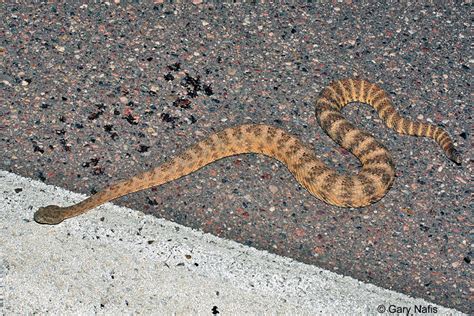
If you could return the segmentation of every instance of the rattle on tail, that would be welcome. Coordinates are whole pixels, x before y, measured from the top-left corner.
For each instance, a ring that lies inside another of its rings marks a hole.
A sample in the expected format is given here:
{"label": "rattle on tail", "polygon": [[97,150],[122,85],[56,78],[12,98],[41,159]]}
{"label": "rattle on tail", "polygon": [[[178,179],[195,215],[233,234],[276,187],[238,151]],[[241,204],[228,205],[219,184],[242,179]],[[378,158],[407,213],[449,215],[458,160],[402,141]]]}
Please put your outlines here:
{"label": "rattle on tail", "polygon": [[316,113],[317,121],[323,129],[335,142],[355,155],[361,163],[362,167],[358,174],[340,174],[317,158],[313,151],[298,139],[281,129],[269,125],[249,124],[229,128],[214,134],[190,147],[179,155],[153,169],[110,186],[79,203],[68,207],[50,206],[40,208],[34,215],[35,221],[42,224],[57,224],[68,218],[82,214],[93,208],[127,194],[169,182],[196,171],[204,166],[222,158],[240,154],[253,153],[263,154],[281,161],[289,170],[300,184],[316,197],[329,204],[342,207],[361,207],[369,205],[381,199],[390,188],[395,176],[394,163],[388,150],[369,134],[353,126],[341,113],[342,108],[352,102],[360,102],[372,106],[386,125],[401,134],[433,138],[444,151],[447,157],[457,164],[461,164],[461,156],[456,150],[448,133],[441,128],[432,124],[417,122],[401,117],[393,107],[388,95],[376,85],[364,80],[345,79],[333,82],[322,91],[316,103]]}

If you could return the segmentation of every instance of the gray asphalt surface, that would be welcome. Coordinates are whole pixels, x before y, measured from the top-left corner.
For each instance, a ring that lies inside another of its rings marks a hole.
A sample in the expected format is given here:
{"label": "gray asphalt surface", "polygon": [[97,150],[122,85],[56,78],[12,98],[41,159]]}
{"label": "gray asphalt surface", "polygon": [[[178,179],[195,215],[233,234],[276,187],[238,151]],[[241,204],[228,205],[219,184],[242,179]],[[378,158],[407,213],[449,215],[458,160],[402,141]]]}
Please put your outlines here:
{"label": "gray asphalt surface", "polygon": [[0,72],[0,169],[90,195],[108,184],[155,166],[206,135],[229,126],[252,122],[268,123],[284,128],[314,147],[319,157],[339,170],[357,170],[357,161],[333,143],[315,122],[313,102],[322,88],[332,80],[347,77],[359,77],[378,83],[389,92],[402,115],[443,125],[453,137],[464,158],[462,167],[451,164],[432,141],[398,135],[384,127],[369,107],[354,105],[343,111],[348,118],[373,134],[391,150],[397,165],[397,179],[392,189],[382,201],[363,209],[343,209],[326,205],[301,188],[284,166],[266,157],[249,155],[222,160],[176,182],[119,199],[117,203],[256,248],[268,251],[465,312],[472,312],[472,240],[469,235],[472,225],[472,143],[470,139],[472,124],[471,71],[473,60],[470,45],[470,3],[397,5],[349,1],[335,4],[281,5],[225,5],[209,4],[173,6],[156,3],[83,5],[32,4],[26,5],[7,3],[1,5]]}

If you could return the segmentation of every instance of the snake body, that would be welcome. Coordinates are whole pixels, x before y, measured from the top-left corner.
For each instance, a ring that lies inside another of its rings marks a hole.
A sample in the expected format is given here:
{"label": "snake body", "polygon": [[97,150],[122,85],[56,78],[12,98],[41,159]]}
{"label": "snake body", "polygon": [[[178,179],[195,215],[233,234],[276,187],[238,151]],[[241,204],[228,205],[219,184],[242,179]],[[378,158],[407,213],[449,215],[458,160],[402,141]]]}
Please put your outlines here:
{"label": "snake body", "polygon": [[262,154],[277,159],[287,166],[298,182],[312,194],[326,203],[342,207],[363,207],[380,200],[387,192],[394,181],[395,173],[394,163],[388,150],[371,135],[353,126],[341,113],[342,108],[352,102],[361,102],[373,107],[386,126],[402,134],[429,137],[435,140],[444,151],[447,157],[460,165],[461,158],[447,132],[441,128],[432,124],[417,122],[401,117],[394,108],[386,92],[376,85],[364,80],[344,79],[333,82],[322,91],[316,103],[316,113],[317,121],[323,129],[334,141],[357,157],[363,166],[357,174],[341,174],[324,164],[313,151],[298,139],[283,130],[273,126],[257,124],[248,124],[227,128],[193,145],[182,153],[159,166],[129,179],[121,181],[108,187],[77,204],[66,207],[52,205],[40,208],[34,215],[35,222],[46,224],[57,224],[68,218],[79,215],[104,203],[130,193],[161,185],[189,174],[219,159],[235,155],[250,153]]}

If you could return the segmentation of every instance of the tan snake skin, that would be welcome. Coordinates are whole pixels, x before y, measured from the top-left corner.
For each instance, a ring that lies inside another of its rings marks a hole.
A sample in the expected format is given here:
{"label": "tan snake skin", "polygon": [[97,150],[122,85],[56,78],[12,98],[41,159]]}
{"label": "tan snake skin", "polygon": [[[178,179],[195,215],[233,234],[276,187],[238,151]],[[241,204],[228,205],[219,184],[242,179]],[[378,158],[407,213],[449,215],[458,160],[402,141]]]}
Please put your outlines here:
{"label": "tan snake skin", "polygon": [[319,124],[332,139],[356,156],[363,166],[358,174],[340,174],[317,158],[314,152],[295,137],[274,126],[249,124],[228,128],[209,137],[195,144],[176,157],[153,169],[108,187],[77,204],[67,207],[61,207],[53,205],[41,208],[34,214],[35,221],[44,224],[57,224],[68,218],[79,215],[102,204],[127,194],[169,182],[189,174],[221,158],[246,153],[260,153],[276,159],[284,163],[300,184],[312,194],[326,203],[342,207],[363,207],[380,200],[390,188],[395,176],[394,164],[388,150],[369,134],[353,126],[340,112],[343,107],[352,102],[362,102],[372,106],[387,126],[402,134],[429,137],[435,140],[444,151],[448,158],[458,164],[462,163],[461,158],[447,132],[441,128],[431,124],[416,122],[401,117],[393,107],[386,93],[376,85],[363,80],[347,79],[333,82],[324,89],[316,103],[316,116]]}

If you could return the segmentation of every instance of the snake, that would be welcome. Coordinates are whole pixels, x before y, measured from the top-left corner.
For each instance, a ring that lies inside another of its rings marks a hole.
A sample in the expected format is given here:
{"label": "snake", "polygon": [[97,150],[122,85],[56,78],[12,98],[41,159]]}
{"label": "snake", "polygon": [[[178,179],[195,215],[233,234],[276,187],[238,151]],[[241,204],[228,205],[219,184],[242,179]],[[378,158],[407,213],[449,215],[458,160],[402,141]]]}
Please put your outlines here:
{"label": "snake", "polygon": [[213,162],[226,157],[243,154],[263,154],[279,161],[285,165],[299,183],[312,195],[330,205],[357,208],[367,206],[381,200],[391,187],[396,175],[394,161],[388,149],[367,132],[356,127],[344,117],[341,111],[348,104],[356,102],[366,104],[374,108],[386,126],[401,134],[430,138],[434,139],[450,160],[459,165],[462,160],[460,153],[456,149],[450,136],[443,128],[429,123],[415,121],[402,117],[394,108],[388,94],[379,85],[360,79],[343,79],[333,81],[322,90],[315,103],[315,113],[318,124],[337,144],[353,154],[361,163],[358,173],[341,173],[330,167],[317,157],[314,151],[294,136],[280,128],[264,124],[247,124],[226,128],[192,145],[185,150],[154,168],[108,186],[79,203],[65,207],[54,205],[39,208],[34,214],[34,219],[37,223],[55,225],[66,219],[80,215],[102,204],[128,194],[164,184],[190,174]]}

